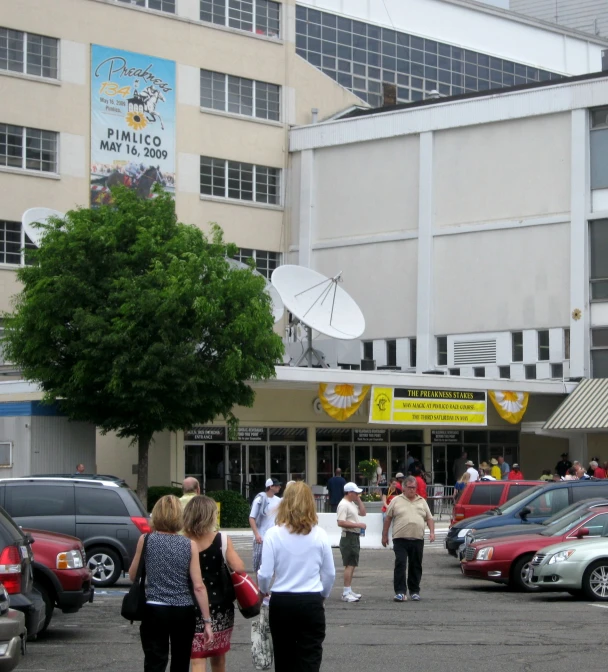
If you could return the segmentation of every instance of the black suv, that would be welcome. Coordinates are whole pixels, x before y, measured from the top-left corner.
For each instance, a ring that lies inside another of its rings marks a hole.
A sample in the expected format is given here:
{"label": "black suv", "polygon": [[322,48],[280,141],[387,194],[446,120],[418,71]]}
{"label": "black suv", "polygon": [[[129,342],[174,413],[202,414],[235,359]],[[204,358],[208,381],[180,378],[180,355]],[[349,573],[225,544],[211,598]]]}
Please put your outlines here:
{"label": "black suv", "polygon": [[78,537],[83,543],[94,586],[99,587],[114,585],[123,571],[128,570],[140,535],[149,531],[149,516],[135,493],[124,482],[96,480],[81,478],[42,477],[0,479],[0,505],[4,507],[17,524],[25,528],[45,530]]}
{"label": "black suv", "polygon": [[35,638],[45,625],[46,611],[45,604],[41,595],[34,587],[32,564],[33,558],[31,546],[32,538],[21,530],[10,517],[5,510],[0,507],[0,580],[9,596],[11,608],[22,612],[25,617],[25,624],[29,638]]}

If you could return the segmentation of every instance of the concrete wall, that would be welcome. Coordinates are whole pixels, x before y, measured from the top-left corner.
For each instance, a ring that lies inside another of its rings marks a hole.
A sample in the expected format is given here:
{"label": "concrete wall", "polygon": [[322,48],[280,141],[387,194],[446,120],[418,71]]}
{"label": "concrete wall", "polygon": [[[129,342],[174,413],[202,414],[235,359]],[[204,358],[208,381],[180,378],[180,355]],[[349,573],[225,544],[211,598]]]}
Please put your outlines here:
{"label": "concrete wall", "polygon": [[544,469],[549,469],[553,473],[554,467],[560,460],[561,453],[568,452],[569,448],[568,439],[563,439],[532,434],[522,433],[520,441],[520,453],[521,467],[525,477],[528,479],[536,479],[540,477]]}

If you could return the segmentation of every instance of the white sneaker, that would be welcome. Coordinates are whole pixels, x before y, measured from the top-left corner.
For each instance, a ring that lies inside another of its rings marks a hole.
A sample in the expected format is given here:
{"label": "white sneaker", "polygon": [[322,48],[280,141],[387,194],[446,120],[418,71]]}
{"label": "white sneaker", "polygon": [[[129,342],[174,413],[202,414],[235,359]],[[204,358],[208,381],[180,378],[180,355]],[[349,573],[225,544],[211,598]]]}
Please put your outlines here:
{"label": "white sneaker", "polygon": [[355,592],[351,589],[350,592],[350,594],[354,595],[357,599],[359,599],[363,596],[362,595]]}
{"label": "white sneaker", "polygon": [[342,595],[342,601],[349,602],[358,602],[360,598],[355,596],[356,595],[351,592]]}

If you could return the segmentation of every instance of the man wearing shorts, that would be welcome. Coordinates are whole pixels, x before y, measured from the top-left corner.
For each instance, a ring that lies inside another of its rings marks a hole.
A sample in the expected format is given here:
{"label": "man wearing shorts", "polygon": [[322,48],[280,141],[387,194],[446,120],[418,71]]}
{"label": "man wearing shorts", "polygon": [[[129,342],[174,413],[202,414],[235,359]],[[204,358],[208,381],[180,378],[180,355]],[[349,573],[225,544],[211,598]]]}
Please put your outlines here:
{"label": "man wearing shorts", "polygon": [[360,522],[359,517],[367,516],[365,507],[359,496],[363,492],[354,482],[349,482],[344,487],[344,496],[337,508],[337,524],[342,530],[340,547],[344,568],[344,584],[342,600],[346,602],[356,602],[360,600],[361,594],[353,592],[351,587],[354,571],[359,562],[360,542],[361,530],[366,529],[366,523]]}

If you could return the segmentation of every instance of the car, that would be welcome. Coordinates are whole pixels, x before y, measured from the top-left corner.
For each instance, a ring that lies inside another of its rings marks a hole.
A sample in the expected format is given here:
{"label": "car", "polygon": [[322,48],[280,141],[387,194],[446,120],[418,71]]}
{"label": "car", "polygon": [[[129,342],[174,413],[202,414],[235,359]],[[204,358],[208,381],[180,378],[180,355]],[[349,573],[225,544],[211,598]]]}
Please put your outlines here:
{"label": "car", "polygon": [[9,596],[4,587],[0,582],[0,672],[11,672],[19,663],[26,650],[27,631],[25,625],[25,617],[23,613],[9,608]]}
{"label": "car", "polygon": [[565,517],[548,526],[541,532],[491,540],[479,541],[468,546],[461,567],[463,575],[470,578],[481,579],[506,584],[513,588],[524,591],[538,590],[538,586],[530,582],[530,564],[534,556],[544,548],[562,541],[569,541],[574,544],[580,539],[603,535],[608,532],[608,506],[598,508],[575,510]]}
{"label": "car", "polygon": [[541,591],[563,591],[575,596],[597,601],[608,601],[608,536],[575,543],[568,541],[546,547],[532,557],[529,581]]}
{"label": "car", "polygon": [[477,481],[467,483],[455,500],[451,521],[452,525],[467,518],[483,514],[489,510],[502,505],[532,486],[539,485],[540,481],[529,481],[506,480],[502,481]]}
{"label": "car", "polygon": [[533,487],[523,492],[505,504],[489,511],[483,515],[463,520],[451,526],[446,537],[445,546],[450,554],[457,556],[468,532],[472,529],[478,531],[512,525],[535,525],[560,512],[572,503],[596,497],[608,498],[608,480],[595,481],[587,480],[585,481],[571,481],[551,482]]}
{"label": "car", "polygon": [[105,481],[77,478],[30,477],[0,479],[0,505],[6,509],[19,526],[64,534],[79,538],[83,543],[94,586],[101,587],[113,585],[130,566],[139,537],[150,530],[149,516],[137,496],[126,484],[115,481]]}
{"label": "car", "polygon": [[47,629],[51,621],[55,607],[59,608],[63,613],[75,613],[94,598],[91,570],[87,567],[84,547],[78,538],[66,535],[31,529],[24,529],[24,532],[32,537],[33,549],[33,559],[32,566],[35,589],[40,593],[45,603],[46,615],[42,632]]}

